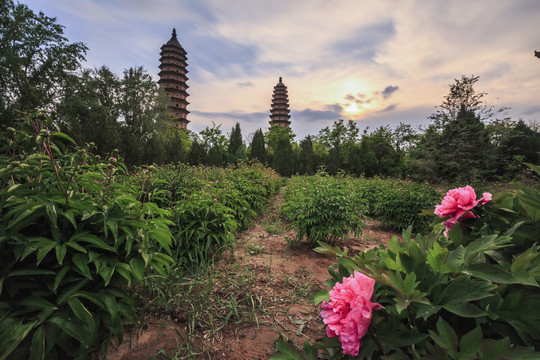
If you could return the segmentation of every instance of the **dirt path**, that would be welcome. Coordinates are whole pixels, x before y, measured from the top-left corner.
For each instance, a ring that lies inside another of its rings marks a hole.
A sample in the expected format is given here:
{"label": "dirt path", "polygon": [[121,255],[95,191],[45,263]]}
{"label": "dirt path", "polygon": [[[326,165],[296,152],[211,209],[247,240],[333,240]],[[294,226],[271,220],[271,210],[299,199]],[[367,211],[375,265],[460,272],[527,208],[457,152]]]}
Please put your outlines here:
{"label": "dirt path", "polygon": [[[192,352],[188,356],[182,344],[187,332],[186,319],[159,321],[149,320],[147,326],[134,337],[138,339],[122,344],[120,348],[109,351],[107,359],[115,360],[138,359],[174,359],[189,358],[212,359],[268,359],[274,352],[275,341],[290,341],[300,347],[307,340],[313,341],[319,339],[324,331],[319,315],[320,308],[310,303],[311,294],[326,287],[323,283],[329,278],[328,268],[336,259],[316,253],[304,244],[294,244],[295,236],[294,230],[286,230],[287,225],[280,219],[280,208],[284,197],[280,194],[273,198],[264,214],[258,217],[250,228],[239,234],[234,249],[225,253],[215,266],[217,272],[231,275],[237,272],[245,272],[250,279],[233,291],[237,298],[247,297],[252,304],[251,311],[243,317],[241,322],[228,323],[217,330],[208,331],[200,328],[201,336],[193,340]],[[346,245],[353,252],[365,250],[386,242],[395,234],[379,229],[377,222],[368,222],[360,239],[350,239]],[[225,291],[216,286],[215,292]]]}

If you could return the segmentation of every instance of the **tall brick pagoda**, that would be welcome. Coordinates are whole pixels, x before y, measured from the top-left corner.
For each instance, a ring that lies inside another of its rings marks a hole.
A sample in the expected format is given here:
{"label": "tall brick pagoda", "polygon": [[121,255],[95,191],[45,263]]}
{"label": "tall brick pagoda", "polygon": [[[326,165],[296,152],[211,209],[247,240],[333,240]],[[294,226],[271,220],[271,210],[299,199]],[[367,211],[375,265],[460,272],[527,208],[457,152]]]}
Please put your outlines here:
{"label": "tall brick pagoda", "polygon": [[289,126],[291,122],[290,121],[288,95],[287,87],[282,81],[282,77],[280,77],[278,84],[274,86],[271,109],[270,121],[270,125]]}
{"label": "tall brick pagoda", "polygon": [[187,90],[189,86],[186,83],[189,78],[185,75],[189,72],[186,70],[187,64],[187,54],[179,42],[177,38],[176,30],[173,28],[171,39],[161,47],[160,69],[159,75],[160,79],[158,82],[165,90],[166,94],[170,97],[169,109],[174,117],[173,126],[180,128],[187,128],[188,123],[187,116],[189,112],[186,108],[189,103],[186,99],[188,96]]}

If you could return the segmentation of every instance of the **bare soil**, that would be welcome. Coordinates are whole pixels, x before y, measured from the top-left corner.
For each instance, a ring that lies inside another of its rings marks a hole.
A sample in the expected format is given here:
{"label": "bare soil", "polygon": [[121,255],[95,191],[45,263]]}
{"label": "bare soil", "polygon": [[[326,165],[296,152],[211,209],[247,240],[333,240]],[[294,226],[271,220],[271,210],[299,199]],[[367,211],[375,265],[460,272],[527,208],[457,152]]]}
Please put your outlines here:
{"label": "bare soil", "polygon": [[[323,282],[329,279],[328,268],[336,262],[335,258],[316,253],[304,243],[291,246],[296,238],[295,230],[286,230],[287,225],[280,219],[280,210],[283,199],[281,194],[273,198],[264,214],[260,215],[249,229],[238,234],[236,244],[233,250],[225,252],[216,265],[216,270],[225,272],[245,268],[251,269],[254,279],[248,293],[253,295],[257,316],[251,316],[242,323],[231,323],[211,334],[201,328],[201,335],[194,345],[197,350],[194,355],[186,356],[175,350],[181,347],[186,338],[187,328],[186,319],[164,319],[147,318],[144,327],[126,335],[121,346],[109,349],[106,359],[113,360],[142,359],[175,359],[186,358],[209,359],[268,359],[275,351],[275,341],[289,341],[301,347],[306,340],[315,341],[324,335],[324,328],[319,316],[320,308],[309,301],[313,293],[324,288],[329,289]],[[336,244],[349,247],[350,254],[386,244],[395,233],[382,229],[377,221],[367,221],[361,237],[349,239],[346,243]]]}

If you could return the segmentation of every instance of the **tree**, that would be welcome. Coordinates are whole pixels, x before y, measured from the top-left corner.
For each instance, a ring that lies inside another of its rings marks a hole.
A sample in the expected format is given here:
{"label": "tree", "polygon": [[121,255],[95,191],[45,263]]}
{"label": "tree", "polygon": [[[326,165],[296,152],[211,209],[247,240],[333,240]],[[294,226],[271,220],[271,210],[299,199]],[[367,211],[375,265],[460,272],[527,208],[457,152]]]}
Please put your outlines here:
{"label": "tree", "polygon": [[226,166],[227,160],[227,139],[222,133],[220,129],[221,125],[217,125],[213,123],[212,127],[206,127],[205,130],[201,131],[200,134],[202,137],[207,156],[206,157],[206,164],[213,166]]}
{"label": "tree", "polygon": [[120,78],[104,66],[98,69],[82,71],[79,78],[69,83],[67,89],[67,95],[59,106],[59,111],[64,115],[71,127],[70,134],[80,143],[92,142],[96,144],[98,153],[102,155],[106,154],[117,148],[127,164],[132,165],[157,162],[169,162],[174,160],[165,159],[165,154],[170,153],[164,150],[165,142],[172,138],[166,135],[169,131],[171,116],[167,107],[168,100],[163,91],[151,77],[142,67],[130,68],[124,71],[124,76]]}
{"label": "tree", "polygon": [[272,168],[283,176],[291,176],[294,172],[294,153],[292,147],[292,140],[295,136],[290,128],[277,125],[272,125],[268,132],[266,134],[266,142],[268,145],[268,154],[270,155],[271,159]]}
{"label": "tree", "polygon": [[444,97],[444,100],[437,111],[428,118],[434,120],[434,125],[440,130],[450,121],[456,120],[459,113],[469,112],[474,113],[477,118],[482,122],[486,121],[494,117],[496,113],[500,113],[505,111],[509,108],[504,107],[494,111],[492,106],[488,105],[483,99],[488,93],[484,92],[476,93],[474,86],[479,80],[479,76],[472,75],[468,77],[463,74],[461,79],[454,79],[455,83],[450,85],[450,93]]}
{"label": "tree", "polygon": [[241,133],[240,124],[237,122],[235,126],[232,128],[229,139],[228,152],[229,163],[236,164],[238,160],[245,157],[245,151]]}
{"label": "tree", "polygon": [[520,119],[501,139],[498,149],[498,156],[499,174],[512,178],[519,174],[523,162],[536,164],[540,164],[540,133],[536,132],[526,125],[524,121]]}
{"label": "tree", "polygon": [[197,137],[193,137],[195,138],[192,138],[192,142],[190,150],[188,156],[188,160],[189,164],[194,165],[200,165],[205,163],[206,159],[206,151],[204,146]]}
{"label": "tree", "polygon": [[57,109],[66,120],[69,126],[67,132],[75,139],[78,144],[83,144],[93,142],[96,146],[97,153],[103,156],[121,147],[121,139],[119,135],[121,130],[121,124],[119,123],[120,107],[119,101],[121,80],[107,68],[105,66],[93,70],[87,69],[82,72],[79,77],[70,82],[67,86],[66,96]]}
{"label": "tree", "polygon": [[327,147],[328,155],[326,163],[327,171],[331,174],[335,174],[340,169],[350,171],[349,160],[349,154],[357,142],[359,130],[355,122],[351,120],[349,120],[346,126],[344,120],[340,119],[334,122],[332,129],[328,127],[322,129],[319,133],[319,140]]}
{"label": "tree", "polygon": [[[434,121],[426,130],[417,147],[411,154],[413,160],[411,164],[413,169],[431,177],[427,180],[435,181],[441,179],[449,181],[470,181],[476,178],[489,178],[495,171],[495,149],[490,140],[489,133],[483,122],[489,120],[495,115],[492,107],[487,105],[483,99],[486,93],[476,93],[473,87],[480,77],[474,76],[469,77],[463,76],[460,80],[456,79],[454,84],[450,85],[450,93],[445,98],[439,110],[429,118]],[[416,173],[412,176],[418,180],[425,180],[418,177]],[[503,112],[507,108],[501,108],[496,112]]]}
{"label": "tree", "polygon": [[395,176],[400,175],[401,171],[397,155],[392,145],[392,133],[388,127],[381,126],[369,135],[365,130],[361,140],[360,153],[360,161],[363,171],[366,176],[383,175],[390,175]]}
{"label": "tree", "polygon": [[45,16],[43,12],[35,13],[24,4],[15,3],[11,0],[4,0],[0,4],[0,126],[7,126],[14,122],[14,116],[17,111],[38,107],[43,108],[54,108],[65,94],[65,85],[80,67],[86,53],[87,48],[82,42],[70,43],[63,35],[63,26],[56,23],[56,19]]}
{"label": "tree", "polygon": [[250,159],[257,159],[260,163],[265,164],[267,159],[265,146],[265,142],[264,135],[261,129],[258,129],[254,134],[253,138],[250,145]]}
{"label": "tree", "polygon": [[300,142],[300,151],[298,157],[298,168],[297,166],[298,173],[303,174],[312,175],[316,172],[318,164],[318,160],[313,148],[313,143],[309,135]]}

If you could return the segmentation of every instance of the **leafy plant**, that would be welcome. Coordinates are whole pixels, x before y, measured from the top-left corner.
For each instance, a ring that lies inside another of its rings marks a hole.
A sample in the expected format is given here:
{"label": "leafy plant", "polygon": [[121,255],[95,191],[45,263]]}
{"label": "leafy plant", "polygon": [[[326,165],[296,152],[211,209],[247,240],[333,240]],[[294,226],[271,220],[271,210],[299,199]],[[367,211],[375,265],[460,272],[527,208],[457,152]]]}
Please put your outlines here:
{"label": "leafy plant", "polygon": [[347,239],[350,232],[357,236],[361,233],[363,226],[362,219],[365,208],[361,203],[355,201],[350,195],[352,188],[349,178],[335,178],[320,174],[310,177],[296,177],[290,181],[282,208],[282,212],[286,218],[296,230],[298,240],[302,241],[304,235],[313,247],[320,241],[334,242],[338,239]]}
{"label": "leafy plant", "polygon": [[119,175],[125,172],[125,166],[115,158],[103,161],[85,149],[75,149],[72,139],[57,130],[54,115],[39,111],[23,114],[20,129],[11,128],[1,137],[0,174],[0,314],[0,359],[56,358],[67,357],[84,358],[112,333],[122,342],[122,325],[136,322],[136,308],[127,290],[145,280],[145,269],[151,269],[158,274],[165,274],[172,258],[165,254],[170,251],[171,235],[169,229],[168,212],[149,202],[143,203],[137,200],[137,194],[117,182]]}
{"label": "leafy plant", "polygon": [[[337,256],[338,263],[329,270],[332,279],[326,283],[331,287],[356,270],[376,280],[373,301],[382,305],[382,309],[374,311],[369,330],[363,341],[358,358],[433,359],[534,359],[540,349],[540,253],[537,238],[540,216],[540,186],[532,187],[516,184],[516,190],[495,196],[493,204],[482,208],[476,219],[471,218],[455,225],[449,233],[448,240],[442,233],[444,229],[438,222],[429,235],[412,237],[410,226],[402,235],[403,241],[393,238],[386,249],[381,247],[351,256],[347,250],[323,244],[315,251]],[[302,353],[287,344],[280,344],[275,359],[337,359],[342,358],[339,339],[325,337],[322,341],[305,345]],[[315,293],[314,299],[316,303],[328,298],[328,291]],[[540,175],[539,166],[530,166]]]}

